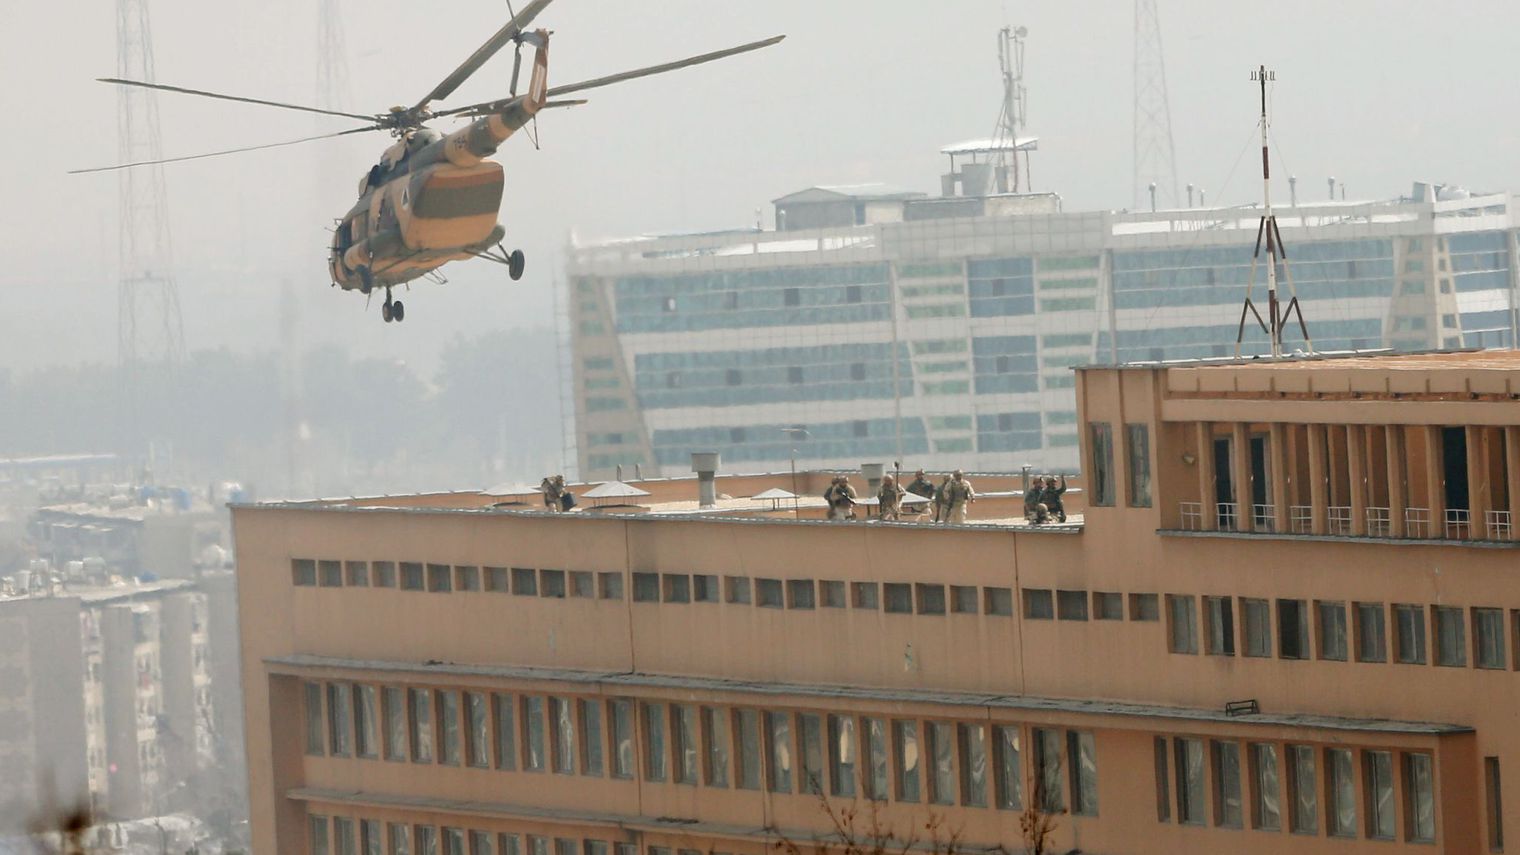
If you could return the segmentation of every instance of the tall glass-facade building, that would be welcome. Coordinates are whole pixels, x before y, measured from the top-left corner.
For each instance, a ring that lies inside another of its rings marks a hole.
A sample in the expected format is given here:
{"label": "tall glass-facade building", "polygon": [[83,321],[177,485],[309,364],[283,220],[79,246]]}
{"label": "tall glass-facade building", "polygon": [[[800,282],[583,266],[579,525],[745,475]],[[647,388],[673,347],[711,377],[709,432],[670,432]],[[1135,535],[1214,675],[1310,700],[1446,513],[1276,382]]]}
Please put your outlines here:
{"label": "tall glass-facade building", "polygon": [[[813,188],[776,201],[781,231],[732,232],[635,240],[573,248],[567,282],[580,476],[687,474],[694,451],[721,451],[726,470],[756,471],[900,461],[902,466],[1012,471],[1022,465],[1074,471],[1078,460],[1072,365],[1233,356],[1260,214],[1249,207],[1147,213],[1061,213],[1056,197],[921,198],[914,194],[855,187]],[[1513,195],[1499,194],[1444,200],[1322,204],[1277,210],[1290,264],[1279,276],[1285,301],[1289,274],[1300,298],[1315,351],[1511,346],[1519,253]],[[1266,336],[1251,322],[1241,353],[1265,353]],[[1257,268],[1254,297],[1265,312],[1265,269]],[[1284,339],[1292,348],[1307,348],[1295,328]]]}

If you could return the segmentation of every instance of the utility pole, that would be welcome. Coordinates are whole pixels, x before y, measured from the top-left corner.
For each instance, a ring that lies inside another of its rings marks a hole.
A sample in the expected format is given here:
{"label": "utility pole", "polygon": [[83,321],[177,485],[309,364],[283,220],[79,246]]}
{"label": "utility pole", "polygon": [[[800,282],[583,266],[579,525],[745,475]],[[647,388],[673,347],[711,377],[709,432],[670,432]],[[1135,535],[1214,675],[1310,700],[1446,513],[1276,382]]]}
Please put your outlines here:
{"label": "utility pole", "polygon": [[1133,207],[1138,211],[1152,181],[1156,184],[1164,207],[1176,207],[1178,199],[1175,171],[1175,156],[1165,73],[1163,49],[1156,0],[1135,0],[1134,85]]}

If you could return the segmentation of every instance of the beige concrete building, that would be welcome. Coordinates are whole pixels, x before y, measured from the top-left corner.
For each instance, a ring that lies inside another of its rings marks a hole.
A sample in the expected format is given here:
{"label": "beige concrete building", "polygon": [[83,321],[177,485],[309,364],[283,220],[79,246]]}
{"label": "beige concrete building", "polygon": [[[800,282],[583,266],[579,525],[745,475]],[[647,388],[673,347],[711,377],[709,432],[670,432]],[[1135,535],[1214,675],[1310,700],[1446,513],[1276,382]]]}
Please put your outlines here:
{"label": "beige concrete building", "polygon": [[[694,480],[645,482],[643,504],[554,515],[473,493],[235,507],[254,850],[263,853],[581,855],[760,854],[783,838],[808,847],[837,833],[824,809],[857,809],[898,834],[956,834],[959,849],[1022,849],[1021,819],[1038,812],[1054,820],[1050,852],[1472,853],[1504,851],[1504,830],[1520,827],[1520,798],[1501,781],[1520,755],[1512,708],[1520,698],[1520,600],[1514,520],[1520,493],[1520,353],[1483,352],[1345,359],[1132,365],[1076,372],[1085,485],[1068,526],[1025,526],[1014,479],[973,479],[989,495],[964,526],[819,521],[816,499],[790,505],[742,498],[790,485],[789,476],[717,477],[715,507],[701,509]],[[796,492],[817,496],[826,477],[806,475]]]}

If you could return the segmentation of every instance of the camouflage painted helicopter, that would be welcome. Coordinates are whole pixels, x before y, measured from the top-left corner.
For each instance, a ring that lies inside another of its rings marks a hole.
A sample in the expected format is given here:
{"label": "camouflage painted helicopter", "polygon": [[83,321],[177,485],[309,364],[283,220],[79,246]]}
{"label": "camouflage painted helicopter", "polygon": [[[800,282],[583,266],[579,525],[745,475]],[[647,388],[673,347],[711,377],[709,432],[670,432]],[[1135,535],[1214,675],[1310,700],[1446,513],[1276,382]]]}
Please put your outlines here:
{"label": "camouflage painted helicopter", "polygon": [[[405,316],[404,304],[392,298],[392,288],[429,274],[450,261],[481,258],[506,266],[513,281],[522,276],[526,259],[520,249],[508,253],[501,244],[506,230],[497,222],[505,181],[501,164],[486,159],[543,109],[584,104],[584,100],[549,100],[557,97],[715,60],[775,45],[784,35],[671,62],[556,87],[547,86],[549,31],[525,29],[553,0],[533,0],[413,107],[394,107],[385,114],[365,115],[109,77],[101,82],[187,94],[356,119],[370,123],[360,128],[283,142],[74,172],[95,172],[220,156],[386,129],[397,139],[359,181],[359,199],[335,227],[328,266],[333,285],[370,295],[375,288],[384,288],[383,320],[401,322]],[[442,110],[432,110],[433,103],[447,97],[509,43],[516,46],[511,81],[507,98]],[[426,126],[426,121],[445,117],[473,118],[473,122],[446,135]],[[517,93],[524,44],[536,49],[526,93]]]}

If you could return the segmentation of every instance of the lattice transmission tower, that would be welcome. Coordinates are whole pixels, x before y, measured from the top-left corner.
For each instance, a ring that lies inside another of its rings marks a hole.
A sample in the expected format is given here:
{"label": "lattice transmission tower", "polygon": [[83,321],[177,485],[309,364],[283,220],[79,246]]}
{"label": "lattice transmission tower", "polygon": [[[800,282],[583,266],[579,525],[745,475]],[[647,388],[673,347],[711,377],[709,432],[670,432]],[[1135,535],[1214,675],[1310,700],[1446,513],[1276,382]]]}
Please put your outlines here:
{"label": "lattice transmission tower", "polygon": [[350,92],[347,67],[347,53],[338,0],[319,0],[319,11],[317,51],[317,106],[329,109],[347,109]]}
{"label": "lattice transmission tower", "polygon": [[[125,392],[130,396],[134,418],[139,406],[144,372],[148,369],[173,371],[184,355],[183,330],[179,300],[172,270],[172,253],[163,173],[160,165],[119,170],[119,208],[118,359],[124,371]],[[162,159],[162,150],[156,95],[150,90],[138,87],[118,86],[118,162],[127,163]],[[132,80],[155,81],[148,0],[116,0],[117,22],[118,77]]]}
{"label": "lattice transmission tower", "polygon": [[1135,0],[1134,84],[1134,208],[1140,210],[1143,202],[1147,202],[1154,183],[1157,204],[1162,207],[1177,207],[1179,198],[1177,191],[1174,148],[1170,117],[1162,41],[1156,0]]}

